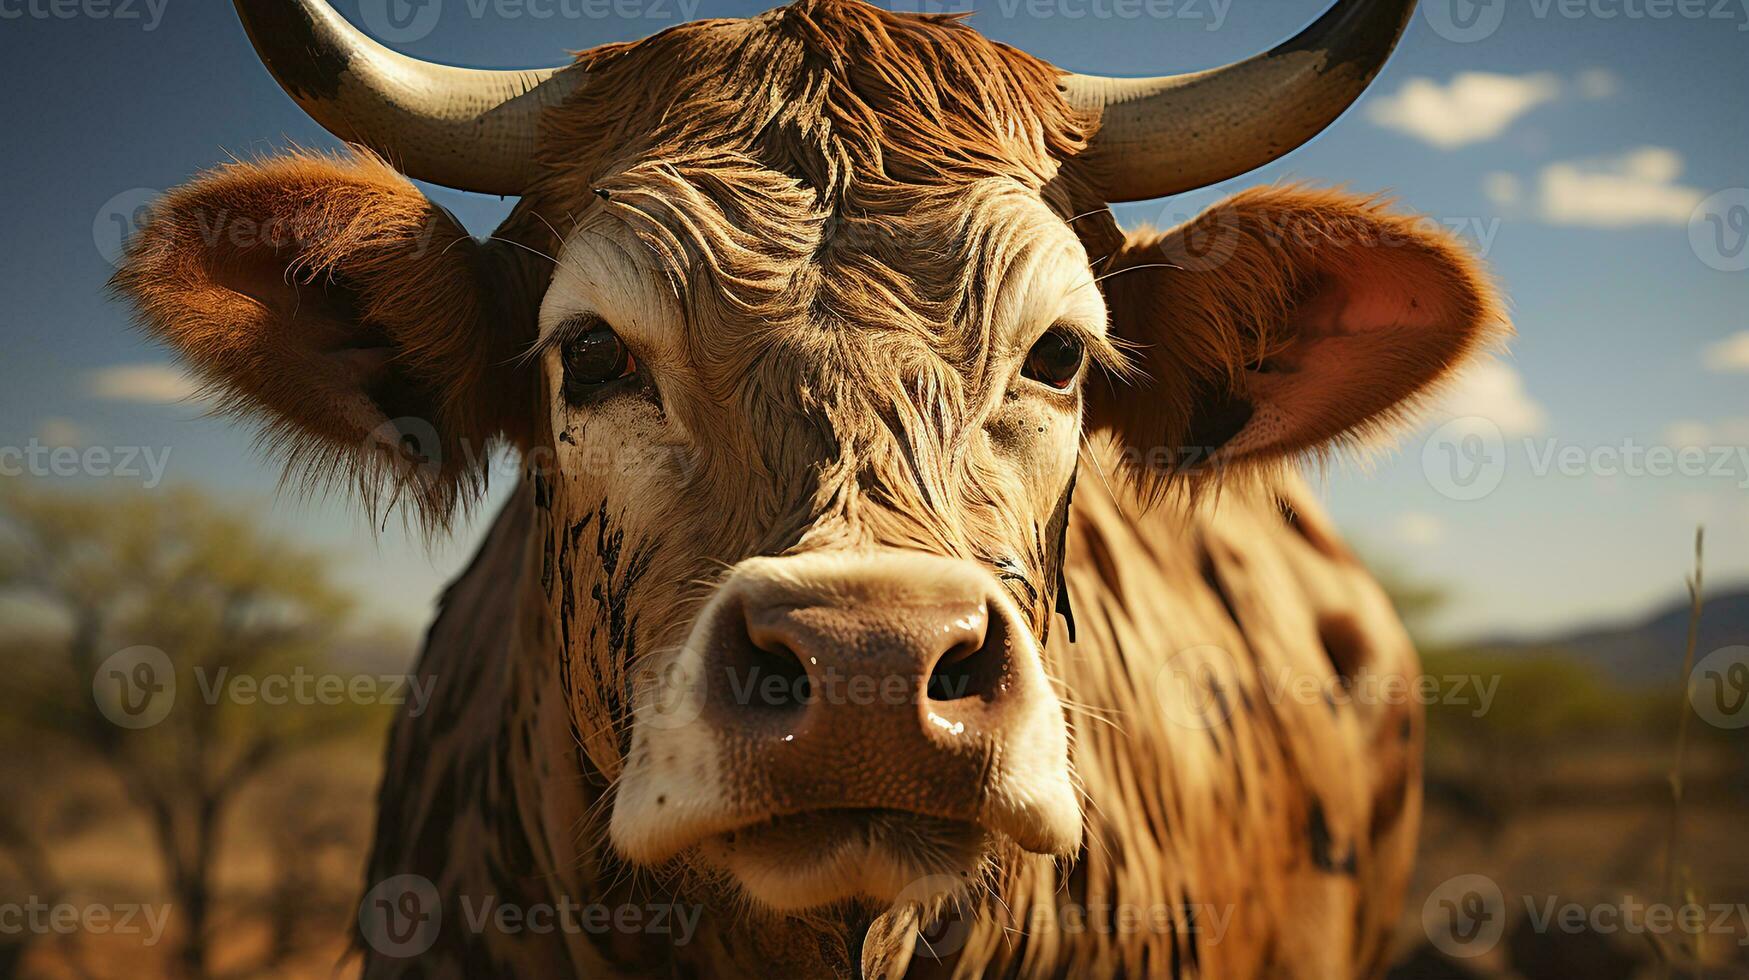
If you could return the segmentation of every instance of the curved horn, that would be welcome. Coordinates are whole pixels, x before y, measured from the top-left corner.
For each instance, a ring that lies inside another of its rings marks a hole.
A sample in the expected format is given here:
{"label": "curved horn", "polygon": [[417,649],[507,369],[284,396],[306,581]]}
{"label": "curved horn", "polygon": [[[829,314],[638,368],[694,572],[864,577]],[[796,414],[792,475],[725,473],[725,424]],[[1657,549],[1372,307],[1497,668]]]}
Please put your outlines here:
{"label": "curved horn", "polygon": [[1250,171],[1294,149],[1324,129],[1358,98],[1389,56],[1413,12],[1416,0],[1342,0],[1298,35],[1263,54],[1224,67],[1187,74],[1149,78],[1117,78],[1067,73],[1060,82],[1065,98],[1078,109],[1098,114],[1102,122],[1083,156],[1089,175],[1112,203],[1160,197],[1204,186]]}
{"label": "curved horn", "polygon": [[503,195],[519,195],[531,182],[540,109],[561,102],[573,87],[560,77],[568,67],[529,70],[476,70],[429,63],[397,53],[357,30],[322,0],[235,0],[236,9],[257,53],[278,83],[312,118],[336,136],[371,147],[412,177],[460,189]]}

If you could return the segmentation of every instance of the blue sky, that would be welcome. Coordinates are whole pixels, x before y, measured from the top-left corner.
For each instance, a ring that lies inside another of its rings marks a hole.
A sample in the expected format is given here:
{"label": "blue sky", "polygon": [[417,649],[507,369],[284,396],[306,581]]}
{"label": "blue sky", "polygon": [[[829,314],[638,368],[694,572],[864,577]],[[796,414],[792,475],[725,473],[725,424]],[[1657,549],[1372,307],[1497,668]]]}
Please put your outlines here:
{"label": "blue sky", "polygon": [[[1424,0],[1398,52],[1367,96],[1324,135],[1278,163],[1214,189],[1118,209],[1124,223],[1173,223],[1241,186],[1292,178],[1382,192],[1464,234],[1485,256],[1509,293],[1520,335],[1508,357],[1467,381],[1433,418],[1367,467],[1340,467],[1318,477],[1333,513],[1365,553],[1452,591],[1439,628],[1449,636],[1538,631],[1634,614],[1680,589],[1695,523],[1707,523],[1713,581],[1749,579],[1749,168],[1749,0]],[[252,450],[252,435],[185,402],[167,356],[136,334],[102,288],[131,215],[153,195],[228,157],[335,142],[297,110],[258,64],[229,5],[211,0],[0,0],[0,130],[8,134],[0,324],[0,468],[21,466],[17,450],[62,445],[113,450],[111,469],[131,447],[147,447],[165,482],[196,484],[251,503],[270,525],[336,552],[369,617],[417,628],[479,534],[479,523],[432,547],[391,524],[379,535],[345,500],[307,501],[275,493],[279,467]],[[1125,75],[1194,70],[1248,56],[1293,33],[1321,12],[1322,0],[982,0],[967,5],[979,30],[1070,69]],[[340,12],[401,51],[480,68],[557,64],[567,51],[643,36],[690,16],[746,16],[762,4],[712,0],[424,0],[338,0]],[[509,210],[499,199],[426,188],[478,234]],[[117,484],[150,482],[149,459],[138,456],[133,471],[101,478]],[[40,453],[33,464],[45,479],[89,484],[97,477],[58,475]]]}

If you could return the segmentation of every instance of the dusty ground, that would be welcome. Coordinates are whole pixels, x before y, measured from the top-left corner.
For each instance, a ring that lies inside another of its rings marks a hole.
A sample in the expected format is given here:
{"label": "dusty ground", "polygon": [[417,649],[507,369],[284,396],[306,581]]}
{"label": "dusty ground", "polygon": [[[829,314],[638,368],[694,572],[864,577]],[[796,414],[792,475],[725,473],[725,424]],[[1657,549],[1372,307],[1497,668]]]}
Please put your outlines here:
{"label": "dusty ground", "polygon": [[[1549,759],[1536,790],[1503,819],[1481,819],[1460,805],[1432,801],[1424,825],[1420,864],[1404,906],[1398,944],[1404,958],[1419,957],[1403,977],[1657,977],[1651,943],[1632,933],[1572,937],[1557,930],[1524,931],[1527,903],[1574,902],[1589,908],[1658,896],[1669,829],[1668,744],[1571,745]],[[379,762],[376,742],[357,738],[300,760],[250,792],[226,830],[216,948],[220,976],[342,978],[357,976],[346,946],[367,841]],[[120,804],[113,780],[96,771],[72,774],[55,767],[38,777],[59,779],[58,800],[41,815],[53,829],[48,855],[75,902],[162,902],[161,873],[145,822]],[[1690,803],[1683,809],[1678,879],[1687,881],[1695,901],[1712,906],[1749,902],[1749,789],[1743,785],[1743,765],[1715,747],[1700,749],[1690,767]],[[78,935],[38,939],[15,965],[16,975],[49,978],[146,978],[173,975],[174,936],[148,946],[139,937]],[[1448,881],[1464,875],[1482,875],[1499,886],[1507,921],[1503,940],[1479,955],[1459,959],[1430,955],[1424,910]],[[1731,930],[1702,936],[1708,977],[1749,977],[1749,925],[1742,916],[1725,921]],[[296,951],[268,970],[253,968],[270,946],[274,915],[295,919]]]}
{"label": "dusty ground", "polygon": [[[1459,807],[1435,802],[1427,810],[1416,874],[1404,904],[1398,946],[1404,959],[1420,953],[1439,967],[1402,976],[1651,977],[1660,975],[1653,941],[1628,924],[1638,907],[1657,901],[1676,908],[1689,903],[1705,908],[1706,927],[1696,937],[1707,977],[1749,977],[1749,787],[1742,782],[1741,763],[1718,746],[1697,750],[1688,767],[1687,803],[1682,807],[1672,893],[1663,890],[1672,808],[1668,781],[1669,745],[1625,744],[1568,747],[1545,768],[1547,775],[1525,805],[1496,826]],[[1504,931],[1499,942],[1464,949],[1473,956],[1432,956],[1427,947],[1450,922],[1431,907],[1450,895],[1453,882],[1477,874],[1498,885]],[[1536,929],[1535,920],[1573,903],[1585,911],[1587,925],[1574,930],[1555,926]],[[1679,930],[1666,930],[1666,943],[1679,944],[1691,937]],[[1625,910],[1619,927],[1615,910]]]}

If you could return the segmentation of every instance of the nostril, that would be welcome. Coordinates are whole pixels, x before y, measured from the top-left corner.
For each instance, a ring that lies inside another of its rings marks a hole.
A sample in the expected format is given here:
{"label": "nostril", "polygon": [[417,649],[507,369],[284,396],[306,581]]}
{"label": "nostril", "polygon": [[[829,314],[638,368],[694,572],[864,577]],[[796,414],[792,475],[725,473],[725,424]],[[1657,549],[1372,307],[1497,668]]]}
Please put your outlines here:
{"label": "nostril", "polygon": [[811,681],[800,656],[783,643],[768,641],[764,643],[754,641],[750,644],[749,667],[744,689],[752,692],[753,703],[748,707],[787,710],[803,706],[812,699]]}
{"label": "nostril", "polygon": [[807,667],[792,638],[782,629],[772,627],[772,611],[743,608],[720,617],[713,644],[711,686],[714,700],[733,715],[758,712],[790,713],[810,703],[813,693]]}
{"label": "nostril", "polygon": [[994,700],[1002,691],[1007,673],[1009,632],[1003,616],[991,616],[987,629],[975,639],[969,638],[953,647],[935,663],[927,683],[928,698],[932,701],[947,702],[976,698],[987,701]]}

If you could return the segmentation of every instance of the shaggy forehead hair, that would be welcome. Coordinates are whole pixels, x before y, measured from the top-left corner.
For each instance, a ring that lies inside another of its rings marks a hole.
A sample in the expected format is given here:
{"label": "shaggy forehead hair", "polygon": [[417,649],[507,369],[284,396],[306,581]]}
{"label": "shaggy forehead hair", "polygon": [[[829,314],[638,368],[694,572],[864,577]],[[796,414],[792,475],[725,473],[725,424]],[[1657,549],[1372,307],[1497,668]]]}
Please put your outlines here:
{"label": "shaggy forehead hair", "polygon": [[[1085,146],[1081,123],[1057,95],[1055,68],[984,38],[950,17],[903,17],[840,0],[814,0],[751,19],[683,24],[643,42],[590,51],[580,58],[588,76],[572,99],[548,118],[539,157],[544,173],[524,198],[512,227],[558,246],[560,236],[623,233],[679,303],[688,373],[704,399],[739,411],[717,414],[710,440],[781,471],[828,456],[839,479],[809,490],[844,503],[849,485],[878,483],[913,525],[898,535],[956,551],[971,527],[933,511],[991,479],[960,448],[961,427],[990,396],[987,367],[1000,349],[995,331],[1001,296],[1043,251],[1068,240],[1039,226],[1068,218],[1073,196],[1057,178],[1059,163]],[[1096,330],[1083,330],[1093,356],[1115,363],[1116,353]],[[880,479],[885,457],[897,452],[910,479]],[[783,474],[768,471],[749,493],[782,493]],[[797,421],[826,438],[797,453]]]}
{"label": "shaggy forehead hair", "polygon": [[1004,188],[1025,191],[1060,210],[1074,206],[1064,185],[1046,190],[1061,163],[1085,147],[1083,126],[1056,92],[1056,68],[989,40],[949,16],[904,17],[848,0],[808,0],[758,17],[684,24],[641,42],[596,49],[579,57],[586,77],[570,101],[547,117],[537,157],[542,175],[527,192],[513,224],[566,226],[601,200],[644,241],[676,292],[720,295],[726,308],[767,321],[807,315],[823,326],[873,302],[864,326],[918,317],[941,327],[957,326],[987,308],[983,292],[1017,243],[999,241],[1028,229],[994,226]]}
{"label": "shaggy forehead hair", "polygon": [[683,24],[640,42],[600,47],[579,56],[586,79],[563,109],[547,122],[538,159],[544,174],[525,195],[537,203],[578,205],[600,176],[642,160],[665,159],[700,148],[793,178],[828,213],[860,209],[875,215],[901,214],[918,189],[958,187],[983,177],[1006,176],[1036,189],[1053,177],[1057,163],[1085,147],[1084,124],[1056,94],[1057,70],[1024,53],[990,41],[950,16],[901,16],[845,0],[808,0],[753,18]]}

